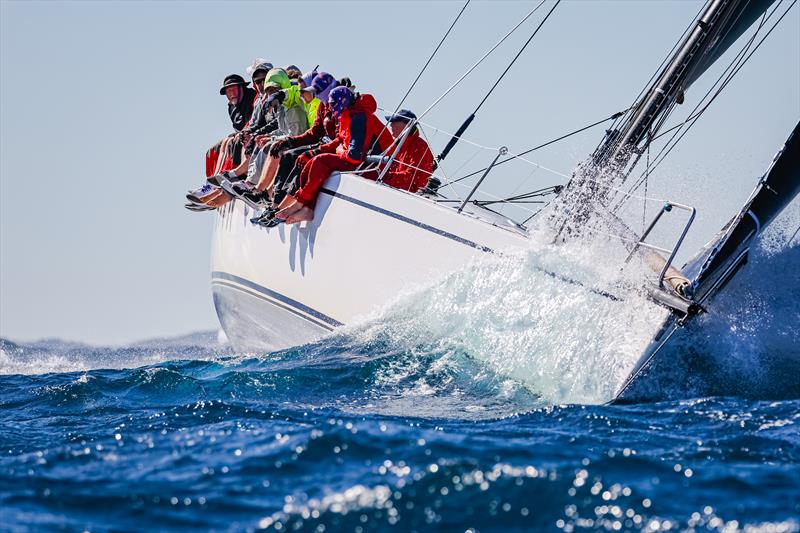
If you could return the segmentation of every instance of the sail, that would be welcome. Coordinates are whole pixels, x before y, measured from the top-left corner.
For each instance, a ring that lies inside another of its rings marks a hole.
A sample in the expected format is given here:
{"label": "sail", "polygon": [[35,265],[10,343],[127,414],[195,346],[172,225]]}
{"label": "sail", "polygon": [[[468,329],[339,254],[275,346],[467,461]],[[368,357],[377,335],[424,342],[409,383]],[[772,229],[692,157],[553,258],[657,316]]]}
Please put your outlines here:
{"label": "sail", "polygon": [[677,47],[675,53],[665,65],[650,87],[633,107],[631,112],[619,130],[607,136],[605,145],[595,154],[595,164],[607,158],[621,169],[627,165],[633,152],[641,153],[643,146],[659,131],[664,115],[668,113],[680,95],[710,67],[768,8],[775,0],[709,0],[692,28]]}
{"label": "sail", "polygon": [[755,21],[765,13],[775,0],[743,0],[730,12],[726,26],[713,43],[707,48],[695,67],[687,76],[682,87],[684,91],[699,78],[751,27]]}
{"label": "sail", "polygon": [[695,282],[699,290],[698,296],[702,296],[714,287],[708,285],[709,280],[717,280],[719,274],[723,273],[731,267],[731,263],[740,257],[744,260],[744,254],[752,239],[759,233],[800,193],[800,122],[798,122],[785,144],[775,157],[770,168],[760,181],[749,200],[723,233],[714,246],[707,252],[707,256],[696,278]]}

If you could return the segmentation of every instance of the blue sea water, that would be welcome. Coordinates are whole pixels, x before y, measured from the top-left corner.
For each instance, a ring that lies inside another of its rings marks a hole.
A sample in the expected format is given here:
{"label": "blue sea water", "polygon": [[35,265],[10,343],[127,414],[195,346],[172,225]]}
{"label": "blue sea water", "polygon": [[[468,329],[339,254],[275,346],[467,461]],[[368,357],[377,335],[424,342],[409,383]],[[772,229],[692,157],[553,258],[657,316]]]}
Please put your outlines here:
{"label": "blue sea water", "polygon": [[[608,406],[599,401],[616,362],[633,355],[640,339],[620,332],[632,301],[616,309],[570,309],[571,302],[527,279],[526,269],[510,272],[492,263],[477,268],[478,277],[460,273],[439,283],[443,292],[429,291],[388,308],[384,314],[312,344],[272,353],[238,355],[212,332],[109,349],[53,340],[22,344],[0,339],[0,531],[478,531],[800,531],[800,245],[765,239],[711,312],[699,318],[700,333],[644,380],[649,402]],[[544,315],[559,318],[545,328],[537,312],[547,302],[553,303]],[[495,275],[521,290],[501,292]],[[519,302],[520,294],[547,300]]]}
{"label": "blue sea water", "polygon": [[52,341],[23,345],[3,341],[4,364],[21,373],[27,365],[48,365],[52,372],[0,376],[0,529],[10,531],[274,530],[295,531],[460,531],[599,530],[800,531],[800,398],[708,397],[619,406],[547,405],[533,392],[490,373],[469,357],[452,357],[441,365],[442,354],[395,351],[385,343],[358,344],[345,335],[307,346],[257,357],[232,355],[208,334],[117,349],[95,348]]}

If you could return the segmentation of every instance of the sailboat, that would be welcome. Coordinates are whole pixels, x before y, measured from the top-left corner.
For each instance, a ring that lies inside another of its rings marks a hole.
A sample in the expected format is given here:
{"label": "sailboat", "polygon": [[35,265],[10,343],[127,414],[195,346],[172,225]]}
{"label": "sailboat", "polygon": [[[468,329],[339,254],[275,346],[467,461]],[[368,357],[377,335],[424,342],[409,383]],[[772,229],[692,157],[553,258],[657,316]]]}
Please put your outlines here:
{"label": "sailboat", "polygon": [[[334,173],[323,186],[313,220],[307,224],[266,228],[249,223],[254,209],[238,199],[218,210],[212,237],[211,281],[214,305],[224,331],[236,350],[244,352],[275,350],[312,342],[382,305],[410,286],[423,284],[487,254],[497,254],[509,249],[535,247],[527,221],[515,221],[491,209],[492,203],[476,199],[479,187],[494,167],[514,155],[501,148],[465,198],[448,198],[435,190],[416,195],[362,178],[356,173]],[[721,91],[757,48],[756,39],[778,11],[771,0],[709,0],[631,108],[617,115],[594,153],[578,167],[568,182],[514,197],[510,201],[551,194],[552,199],[534,218],[547,220],[555,242],[587,238],[600,226],[619,236],[633,257],[649,265],[655,275],[642,280],[653,303],[668,310],[667,318],[652,331],[652,339],[609,400],[637,400],[636,385],[667,347],[700,314],[713,311],[713,299],[745,263],[751,243],[800,192],[800,132],[796,126],[742,208],[708,245],[680,269],[673,262],[694,220],[694,207],[666,201],[641,235],[628,227],[616,213],[636,196],[635,191],[650,172],[650,165],[638,179],[632,175],[655,139],[672,131],[676,140],[701,116],[708,103],[676,126],[666,128],[667,121],[697,79],[747,30],[757,24],[756,32],[715,85]],[[687,216],[671,249],[648,243],[652,229],[666,221],[665,214],[680,210]],[[616,293],[544,267],[539,270],[576,291],[586,291],[601,299],[618,299]],[[469,124],[469,118],[450,142],[457,142]]]}

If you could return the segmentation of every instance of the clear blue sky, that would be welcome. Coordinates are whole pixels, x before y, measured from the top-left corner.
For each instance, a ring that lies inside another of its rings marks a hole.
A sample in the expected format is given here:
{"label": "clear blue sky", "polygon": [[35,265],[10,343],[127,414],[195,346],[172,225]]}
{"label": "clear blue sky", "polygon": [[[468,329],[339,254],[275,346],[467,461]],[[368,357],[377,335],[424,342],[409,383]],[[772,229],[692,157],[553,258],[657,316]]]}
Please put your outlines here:
{"label": "clear blue sky", "polygon": [[[16,340],[54,337],[98,343],[123,343],[147,337],[175,335],[217,326],[209,289],[209,238],[213,216],[192,214],[182,208],[184,190],[201,182],[204,150],[231,127],[218,88],[225,74],[243,71],[255,57],[265,57],[277,65],[293,63],[352,77],[360,90],[374,94],[383,107],[393,108],[463,3],[459,2],[49,2],[1,0],[0,15],[0,336]],[[482,144],[522,150],[627,107],[700,7],[696,1],[567,1],[563,3],[478,116],[467,137]],[[699,233],[689,244],[699,245],[732,214],[800,116],[800,11],[797,6],[665,165],[652,191],[700,206]],[[473,2],[406,105],[417,110],[426,107],[534,5],[534,2]],[[428,116],[428,122],[454,132],[529,34],[536,21],[530,21]],[[531,157],[565,174],[596,145],[603,133],[596,129]],[[497,193],[513,190],[530,169],[498,173],[493,184]],[[465,146],[453,153],[444,170],[453,172],[476,153]],[[687,96],[687,110],[707,88],[707,80],[699,82]],[[492,155],[480,152],[464,169],[483,166]],[[530,178],[531,185],[553,182],[542,170]],[[433,146],[440,150],[446,140],[438,135]]]}

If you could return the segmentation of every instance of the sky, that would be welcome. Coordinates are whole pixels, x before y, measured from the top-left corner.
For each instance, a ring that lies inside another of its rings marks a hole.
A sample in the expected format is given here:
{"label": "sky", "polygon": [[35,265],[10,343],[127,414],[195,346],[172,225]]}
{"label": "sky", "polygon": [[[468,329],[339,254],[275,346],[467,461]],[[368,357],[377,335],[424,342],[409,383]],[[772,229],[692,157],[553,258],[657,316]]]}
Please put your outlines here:
{"label": "sky", "polygon": [[[176,335],[219,327],[211,302],[209,260],[212,215],[183,210],[183,194],[203,181],[205,149],[230,131],[225,99],[217,93],[223,79],[262,56],[277,65],[298,64],[304,71],[314,67],[353,79],[359,91],[375,94],[380,106],[393,110],[463,4],[459,2],[280,2],[20,1],[0,0],[0,337],[21,341],[52,337],[98,344],[122,344],[145,338]],[[443,170],[453,176],[486,165],[501,144],[517,153],[628,107],[702,5],[697,1],[564,0],[492,95],[465,136],[488,150],[462,143],[448,158]],[[687,248],[698,247],[736,211],[800,117],[800,10],[797,5],[653,177],[651,193],[698,206],[697,231],[687,239]],[[403,107],[425,109],[538,2],[473,1]],[[549,2],[426,116],[426,123],[446,131],[457,130],[550,7]],[[530,159],[566,175],[603,138],[600,127],[530,155]],[[501,194],[565,181],[559,175],[510,164],[487,183],[490,193]],[[687,113],[733,55],[731,51],[687,93]],[[448,138],[425,126],[435,152],[441,151]]]}

